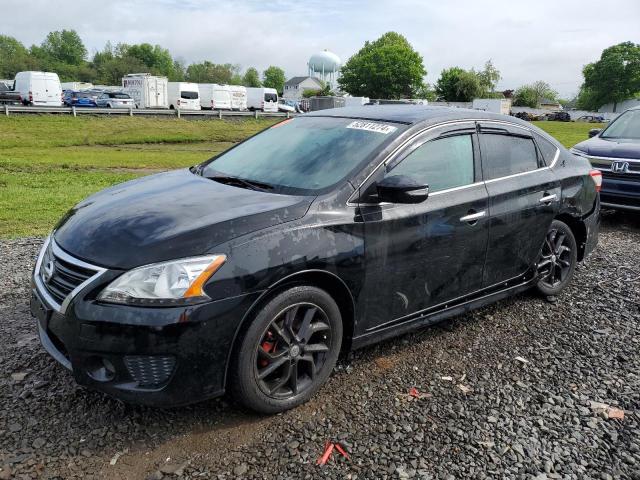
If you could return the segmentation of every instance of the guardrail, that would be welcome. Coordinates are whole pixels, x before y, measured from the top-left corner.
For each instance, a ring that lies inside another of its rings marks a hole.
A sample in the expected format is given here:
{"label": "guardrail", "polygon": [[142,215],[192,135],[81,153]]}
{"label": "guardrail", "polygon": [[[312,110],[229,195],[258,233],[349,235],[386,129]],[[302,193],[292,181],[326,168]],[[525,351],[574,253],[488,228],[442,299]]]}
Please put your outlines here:
{"label": "guardrail", "polygon": [[227,117],[252,117],[256,118],[273,117],[288,118],[296,114],[285,112],[240,111],[218,110],[145,109],[129,108],[107,108],[75,107],[45,107],[14,105],[4,105],[2,108],[6,116],[13,114],[70,114],[74,116],[81,115],[93,115],[97,114],[104,115],[122,115],[135,116],[139,115],[148,116],[174,116],[178,118],[185,117],[208,117],[221,119]]}

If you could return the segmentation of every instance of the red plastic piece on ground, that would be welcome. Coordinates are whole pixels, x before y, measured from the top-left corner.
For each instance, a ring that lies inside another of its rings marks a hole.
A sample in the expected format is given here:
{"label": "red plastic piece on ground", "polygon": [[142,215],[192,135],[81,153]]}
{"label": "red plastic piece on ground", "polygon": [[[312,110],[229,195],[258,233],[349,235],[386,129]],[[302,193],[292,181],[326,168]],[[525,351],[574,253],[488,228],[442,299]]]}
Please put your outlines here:
{"label": "red plastic piece on ground", "polygon": [[329,459],[332,453],[335,446],[333,443],[327,442],[325,445],[325,449],[323,455],[317,460],[317,464],[320,465],[325,465]]}
{"label": "red plastic piece on ground", "polygon": [[409,391],[409,396],[411,396],[415,398],[420,398],[420,395],[418,391],[415,387],[411,387]]}
{"label": "red plastic piece on ground", "polygon": [[335,444],[335,449],[344,457],[348,460],[350,458],[348,454],[344,448],[338,443]]}

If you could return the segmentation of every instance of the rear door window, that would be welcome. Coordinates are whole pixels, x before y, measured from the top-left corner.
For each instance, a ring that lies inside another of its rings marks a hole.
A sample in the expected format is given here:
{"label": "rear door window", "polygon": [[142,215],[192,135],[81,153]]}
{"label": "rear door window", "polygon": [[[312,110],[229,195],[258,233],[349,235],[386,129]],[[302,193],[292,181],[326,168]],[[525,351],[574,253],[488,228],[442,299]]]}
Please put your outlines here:
{"label": "rear door window", "polygon": [[526,172],[535,170],[539,167],[537,150],[532,138],[505,134],[484,133],[480,135],[480,141],[484,179],[489,180]]}
{"label": "rear door window", "polygon": [[264,96],[265,101],[268,102],[276,102],[278,101],[277,94],[271,93],[265,93]]}
{"label": "rear door window", "polygon": [[474,183],[474,164],[473,145],[471,135],[465,134],[431,140],[423,144],[411,152],[399,163],[384,175],[385,177],[397,175],[407,175],[422,184],[428,185],[431,193]]}
{"label": "rear door window", "polygon": [[198,92],[190,91],[181,91],[181,98],[184,99],[198,99],[199,97]]}

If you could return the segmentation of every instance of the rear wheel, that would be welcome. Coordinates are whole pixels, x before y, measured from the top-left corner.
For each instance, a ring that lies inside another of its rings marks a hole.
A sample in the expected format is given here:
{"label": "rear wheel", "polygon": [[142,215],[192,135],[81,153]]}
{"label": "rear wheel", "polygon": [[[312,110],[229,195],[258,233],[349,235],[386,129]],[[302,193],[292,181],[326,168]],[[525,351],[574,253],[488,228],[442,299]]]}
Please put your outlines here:
{"label": "rear wheel", "polygon": [[277,413],[297,406],[309,400],[328,378],[337,360],[340,351],[342,336],[342,321],[339,308],[327,292],[312,286],[297,286],[284,291],[273,298],[258,312],[240,341],[231,364],[230,392],[234,399],[251,409],[264,413]]}
{"label": "rear wheel", "polygon": [[538,282],[536,286],[537,290],[544,295],[550,296],[559,294],[569,283],[573,275],[577,261],[577,246],[575,238],[569,226],[558,220],[554,220],[551,225],[545,239],[537,264]]}

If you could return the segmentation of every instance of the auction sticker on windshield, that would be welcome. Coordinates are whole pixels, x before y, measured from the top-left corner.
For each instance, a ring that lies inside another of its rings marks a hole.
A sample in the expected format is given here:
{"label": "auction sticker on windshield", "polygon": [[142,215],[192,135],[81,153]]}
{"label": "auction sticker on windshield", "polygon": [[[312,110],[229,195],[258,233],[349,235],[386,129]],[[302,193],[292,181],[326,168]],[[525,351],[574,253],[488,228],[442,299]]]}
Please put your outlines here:
{"label": "auction sticker on windshield", "polygon": [[391,133],[397,130],[397,127],[390,125],[375,122],[365,121],[355,121],[346,126],[347,128],[370,131],[378,133],[387,134]]}

